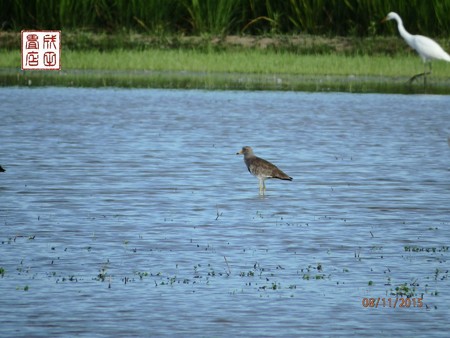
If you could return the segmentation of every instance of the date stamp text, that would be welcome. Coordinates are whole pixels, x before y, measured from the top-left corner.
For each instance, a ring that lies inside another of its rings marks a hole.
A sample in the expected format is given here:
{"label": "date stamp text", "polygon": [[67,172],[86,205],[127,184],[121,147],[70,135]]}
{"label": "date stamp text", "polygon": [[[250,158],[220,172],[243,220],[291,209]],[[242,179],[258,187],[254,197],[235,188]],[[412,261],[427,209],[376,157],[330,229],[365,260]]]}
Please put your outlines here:
{"label": "date stamp text", "polygon": [[398,298],[400,297],[392,298],[387,298],[380,297],[376,298],[362,298],[362,306],[366,308],[377,308],[381,307],[386,308],[384,307],[393,308],[421,308],[424,306],[423,302],[423,298]]}

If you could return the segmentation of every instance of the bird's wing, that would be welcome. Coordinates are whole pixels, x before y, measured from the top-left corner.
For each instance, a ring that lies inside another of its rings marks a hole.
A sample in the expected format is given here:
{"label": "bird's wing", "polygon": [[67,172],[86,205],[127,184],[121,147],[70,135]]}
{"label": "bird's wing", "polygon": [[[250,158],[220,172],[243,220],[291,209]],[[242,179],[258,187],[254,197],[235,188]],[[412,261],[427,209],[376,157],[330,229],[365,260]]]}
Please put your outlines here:
{"label": "bird's wing", "polygon": [[267,173],[272,171],[275,167],[277,170],[277,167],[268,161],[259,157],[255,156],[254,161],[251,162],[248,168],[251,173],[257,174],[261,175],[262,173],[266,173],[265,177],[272,177],[272,175]]}
{"label": "bird's wing", "polygon": [[262,167],[266,173],[266,177],[269,178],[278,178],[283,179],[288,178],[290,177],[286,174],[275,165],[272,163],[268,161],[258,157],[258,161],[259,161],[258,165],[261,169]]}
{"label": "bird's wing", "polygon": [[417,51],[424,60],[425,61],[433,59],[443,60],[450,61],[450,57],[437,42],[425,36],[419,35],[414,35],[414,44],[413,48]]}

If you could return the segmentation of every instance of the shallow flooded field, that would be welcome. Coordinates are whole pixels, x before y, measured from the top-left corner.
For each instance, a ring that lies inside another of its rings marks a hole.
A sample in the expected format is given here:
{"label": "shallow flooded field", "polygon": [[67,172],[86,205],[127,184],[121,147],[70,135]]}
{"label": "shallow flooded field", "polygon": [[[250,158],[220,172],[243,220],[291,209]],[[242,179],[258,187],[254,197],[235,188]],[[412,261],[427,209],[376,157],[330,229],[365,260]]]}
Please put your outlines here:
{"label": "shallow flooded field", "polygon": [[[450,235],[450,96],[273,92],[44,88],[0,88],[0,165],[7,170],[0,175],[0,337],[73,336],[90,337],[123,336],[304,336],[308,335],[375,336],[448,336],[450,311],[449,253]],[[248,173],[242,157],[234,155],[245,145],[252,146],[256,154],[280,166],[294,181],[267,180],[265,197],[258,196],[258,181]]]}

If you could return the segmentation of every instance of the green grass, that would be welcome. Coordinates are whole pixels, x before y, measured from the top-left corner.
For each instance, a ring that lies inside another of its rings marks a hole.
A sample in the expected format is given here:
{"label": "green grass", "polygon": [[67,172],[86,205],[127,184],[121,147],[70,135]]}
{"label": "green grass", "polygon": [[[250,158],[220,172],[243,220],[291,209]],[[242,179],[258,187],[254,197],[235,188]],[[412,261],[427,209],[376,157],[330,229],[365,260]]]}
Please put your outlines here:
{"label": "green grass", "polygon": [[423,71],[423,65],[419,57],[398,38],[373,38],[367,39],[327,38],[314,36],[240,37],[228,37],[217,40],[210,36],[201,38],[173,36],[168,38],[140,35],[75,34],[65,32],[62,53],[62,71],[20,71],[19,34],[0,34],[2,49],[0,53],[0,86],[14,85],[57,86],[106,86],[129,87],[221,89],[331,91],[364,92],[389,92],[412,93],[420,92],[450,94],[450,64],[443,62],[434,62],[432,75],[428,87],[424,89],[421,80],[411,85],[404,84],[413,75]]}
{"label": "green grass", "polygon": [[[144,51],[115,50],[106,52],[92,51],[62,51],[62,70],[74,70],[147,71],[166,71],[194,73],[198,72],[217,73],[266,74],[280,74],[314,76],[372,76],[395,77],[408,77],[423,71],[423,65],[419,57],[414,54],[410,54],[399,56],[348,56],[335,54],[325,55],[299,55],[295,53],[257,50],[223,51],[204,52],[193,50],[171,50],[152,49]],[[16,51],[2,51],[0,61],[0,68],[20,68],[20,54]],[[450,79],[450,64],[443,62],[434,62],[432,77],[436,79]]]}

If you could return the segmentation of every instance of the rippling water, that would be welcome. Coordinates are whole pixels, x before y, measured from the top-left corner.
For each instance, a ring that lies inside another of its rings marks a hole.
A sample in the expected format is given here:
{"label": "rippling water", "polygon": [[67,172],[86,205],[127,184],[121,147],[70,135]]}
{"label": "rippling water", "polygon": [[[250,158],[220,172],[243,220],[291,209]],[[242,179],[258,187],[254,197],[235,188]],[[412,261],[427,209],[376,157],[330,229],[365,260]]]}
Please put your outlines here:
{"label": "rippling water", "polygon": [[[363,95],[328,93],[261,92],[39,88],[0,88],[0,163],[7,171],[0,174],[0,336],[213,336],[245,336],[366,335],[447,336],[449,325],[450,159],[450,96]],[[242,157],[234,155],[244,145],[252,146],[256,154],[271,161],[295,179],[291,182],[274,180],[266,182],[266,197],[258,197],[258,181],[247,172]],[[369,297],[379,301],[377,307],[368,305]],[[399,305],[409,296],[409,307]]]}

